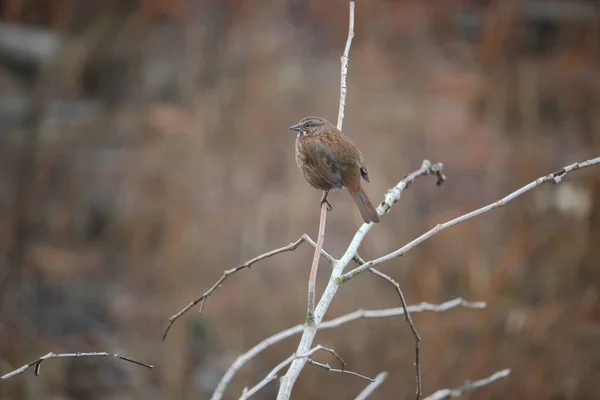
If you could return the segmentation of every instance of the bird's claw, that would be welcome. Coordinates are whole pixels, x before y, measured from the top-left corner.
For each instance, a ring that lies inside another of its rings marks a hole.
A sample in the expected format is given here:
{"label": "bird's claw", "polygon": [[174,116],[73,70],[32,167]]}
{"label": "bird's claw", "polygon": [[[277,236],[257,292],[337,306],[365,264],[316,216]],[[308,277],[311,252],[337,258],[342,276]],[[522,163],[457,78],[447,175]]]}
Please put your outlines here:
{"label": "bird's claw", "polygon": [[320,201],[320,203],[321,207],[324,203],[327,205],[327,211],[331,211],[332,210],[332,206],[330,202],[328,201],[327,197],[328,193],[326,192],[325,192],[322,197]]}

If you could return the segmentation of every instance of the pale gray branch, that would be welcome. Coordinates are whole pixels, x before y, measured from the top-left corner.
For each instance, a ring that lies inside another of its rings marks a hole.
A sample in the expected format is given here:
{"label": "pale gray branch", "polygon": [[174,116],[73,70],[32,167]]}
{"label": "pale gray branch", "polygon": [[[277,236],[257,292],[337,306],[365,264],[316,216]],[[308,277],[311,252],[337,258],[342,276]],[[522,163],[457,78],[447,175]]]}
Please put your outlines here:
{"label": "pale gray branch", "polygon": [[467,393],[490,384],[501,379],[508,377],[511,371],[510,369],[504,369],[506,370],[499,371],[488,377],[483,379],[471,382],[472,381],[466,381],[461,387],[454,389],[444,389],[436,391],[435,393],[425,398],[424,400],[442,400],[459,397],[466,393]]}
{"label": "pale gray branch", "polygon": [[345,369],[345,361],[343,364],[343,368],[341,369],[337,369],[330,366],[330,364],[317,362],[308,357],[307,362],[311,365],[313,365],[326,370],[326,371],[331,372],[342,373],[352,375],[368,380],[372,382],[374,381],[374,379],[356,372],[349,370]]}
{"label": "pale gray branch", "polygon": [[56,358],[67,358],[90,357],[112,357],[131,363],[148,368],[153,368],[153,365],[146,364],[114,353],[100,352],[74,353],[66,353],[56,354],[51,352],[15,370],[0,377],[0,382],[14,376],[21,374],[29,368],[33,367],[35,376],[39,375],[42,362],[49,359]]}
{"label": "pale gray branch", "polygon": [[[210,400],[221,400],[226,389],[235,375],[246,363],[271,346],[287,338],[303,332],[304,328],[304,324],[300,324],[287,329],[263,340],[245,353],[239,356],[226,372],[217,386]],[[396,308],[373,310],[368,310],[360,309],[348,314],[321,323],[317,330],[333,329],[346,323],[361,319],[398,317],[405,314],[402,306]],[[477,309],[482,309],[486,307],[485,302],[469,302],[461,298],[457,298],[437,305],[424,302],[417,305],[408,306],[407,308],[410,313],[429,311],[432,312],[444,312],[457,307]]]}
{"label": "pale gray branch", "polygon": [[299,355],[294,354],[292,355],[272,369],[260,382],[253,387],[249,389],[245,389],[239,399],[242,400],[246,400],[263,388],[269,383],[277,378],[277,374],[294,360],[297,359],[302,358],[306,359],[316,352],[320,350],[328,352],[332,354],[337,358],[341,360],[334,350],[325,347],[320,345],[317,345],[306,353]]}
{"label": "pale gray branch", "polygon": [[337,127],[341,132],[343,123],[347,88],[347,78],[349,63],[349,53],[352,41],[354,37],[354,16],[355,2],[350,0],[349,9],[349,25],[347,39],[344,51],[341,57],[340,91],[340,97],[338,115]]}
{"label": "pale gray branch", "polygon": [[[348,34],[345,48],[341,60],[340,95],[337,128],[342,131],[347,89],[347,77],[349,61],[349,54],[352,41],[354,34],[354,17],[355,1],[349,1],[349,21]],[[308,317],[305,326],[306,327],[303,335],[297,348],[296,354],[301,354],[306,352],[311,347],[318,326],[324,314],[316,315],[320,311],[314,308],[314,288],[312,282],[316,279],[316,265],[314,264],[315,268],[311,268],[311,276],[309,282],[309,290]],[[285,375],[281,378],[281,382],[277,397],[278,400],[286,400],[290,399],[293,387],[299,375],[306,363],[306,359],[303,358],[294,360]],[[325,205],[323,203],[320,222],[320,234],[324,229],[326,210]],[[323,296],[319,304],[321,304]]]}
{"label": "pale gray branch", "polygon": [[[313,323],[305,325],[296,353],[301,355],[310,349],[320,324],[327,310],[343,281],[339,278],[348,264],[357,258],[357,251],[364,238],[374,224],[365,223],[357,231],[343,256],[335,262],[330,279],[319,302],[315,308]],[[380,216],[388,212],[395,203],[400,199],[401,193],[419,177],[429,175],[437,175],[439,185],[446,179],[442,171],[443,167],[441,163],[431,164],[428,160],[424,160],[420,169],[410,174],[398,182],[398,184],[387,192],[383,201],[376,210]],[[289,399],[292,388],[301,371],[306,363],[306,359],[298,359],[293,361],[287,373],[282,379],[278,399]]]}
{"label": "pale gray branch", "polygon": [[388,375],[388,373],[386,372],[382,372],[377,375],[377,377],[370,384],[366,386],[364,390],[354,399],[357,400],[362,400],[366,399],[384,382]]}
{"label": "pale gray branch", "polygon": [[399,249],[382,257],[369,261],[362,265],[346,273],[340,277],[340,281],[344,282],[350,279],[368,269],[401,256],[413,248],[445,229],[466,221],[485,213],[504,206],[509,202],[537,187],[547,182],[559,183],[570,172],[600,163],[600,157],[599,157],[582,162],[580,162],[569,165],[558,171],[539,178],[505,197],[495,202],[466,214],[446,222],[438,225]]}
{"label": "pale gray branch", "polygon": [[308,283],[308,290],[307,313],[306,324],[308,325],[313,323],[316,292],[316,280],[321,253],[323,249],[323,245],[325,236],[325,232],[327,211],[327,203],[323,202],[321,205],[321,209],[319,227],[318,236],[312,263]]}
{"label": "pale gray branch", "polygon": [[[199,313],[202,313],[206,299],[214,293],[225,281],[229,276],[245,268],[249,268],[254,264],[265,259],[281,253],[295,250],[304,242],[309,243],[311,246],[316,248],[316,244],[307,234],[303,234],[298,240],[280,248],[269,251],[254,258],[237,267],[225,271],[219,280],[210,288],[197,299],[191,302],[178,312],[169,318],[168,324],[163,334],[163,340],[165,340],[168,333],[173,324],[182,316],[199,303],[200,303]],[[325,258],[331,263],[337,261],[325,251],[321,249],[321,256]]]}

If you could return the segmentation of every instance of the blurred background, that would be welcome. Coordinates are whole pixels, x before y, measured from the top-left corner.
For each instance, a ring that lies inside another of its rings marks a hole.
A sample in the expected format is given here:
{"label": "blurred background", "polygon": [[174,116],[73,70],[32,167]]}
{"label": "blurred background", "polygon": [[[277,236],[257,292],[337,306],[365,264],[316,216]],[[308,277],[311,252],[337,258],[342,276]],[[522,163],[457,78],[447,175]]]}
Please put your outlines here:
{"label": "blurred background", "polygon": [[[234,358],[264,338],[305,320],[307,279],[313,250],[306,246],[267,260],[230,278],[209,300],[201,317],[194,310],[176,323],[165,342],[160,341],[168,317],[205,291],[228,269],[270,249],[290,243],[304,233],[317,237],[320,193],[306,184],[294,162],[294,134],[286,128],[309,114],[336,120],[339,100],[339,60],[347,35],[348,2],[344,0],[103,0],[0,0],[0,373],[6,373],[48,352],[113,351],[156,365],[153,371],[105,358],[47,361],[39,378],[29,371],[0,385],[1,399],[207,399]],[[359,253],[367,260],[388,253],[439,223],[488,203],[563,165],[600,155],[600,17],[595,1],[513,0],[359,1],[356,8],[356,34],[350,54],[349,84],[344,131],[363,151],[372,181],[365,187],[374,203],[403,176],[419,167],[423,159],[444,163],[449,180],[438,188],[434,178],[421,178],[364,241]],[[570,174],[562,184],[543,186],[503,208],[445,231],[382,269],[401,284],[409,303],[446,301],[459,296],[489,303],[486,310],[456,310],[412,316],[421,334],[424,394],[511,367],[511,378],[471,394],[468,398],[600,399],[600,171],[594,167]],[[403,318],[360,320],[320,334],[315,342],[335,348],[353,370],[372,376],[385,369],[392,374],[373,399],[412,398],[414,391],[413,338]],[[397,295],[389,284],[366,273],[342,287],[325,319],[363,308],[399,307]],[[307,366],[293,393],[297,399],[352,399],[365,385],[364,380]],[[324,247],[336,257],[342,254],[362,220],[347,193],[335,192]],[[298,336],[270,348],[242,369],[225,396],[233,399],[296,349]],[[255,398],[273,399],[278,384],[272,383]],[[321,264],[318,289],[326,286],[329,264]]]}

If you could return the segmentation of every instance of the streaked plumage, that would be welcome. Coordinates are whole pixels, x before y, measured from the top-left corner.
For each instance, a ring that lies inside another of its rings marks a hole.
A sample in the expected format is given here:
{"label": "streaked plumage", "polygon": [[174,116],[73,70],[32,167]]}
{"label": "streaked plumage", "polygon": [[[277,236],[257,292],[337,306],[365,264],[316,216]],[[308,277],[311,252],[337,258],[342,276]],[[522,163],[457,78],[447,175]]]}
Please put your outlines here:
{"label": "streaked plumage", "polygon": [[379,222],[378,214],[368,198],[362,187],[360,177],[369,182],[369,177],[360,151],[349,138],[328,121],[318,117],[308,117],[303,119],[297,124],[289,128],[298,132],[296,142],[296,160],[299,168],[310,185],[325,192],[346,187],[356,203],[363,219],[366,223]]}

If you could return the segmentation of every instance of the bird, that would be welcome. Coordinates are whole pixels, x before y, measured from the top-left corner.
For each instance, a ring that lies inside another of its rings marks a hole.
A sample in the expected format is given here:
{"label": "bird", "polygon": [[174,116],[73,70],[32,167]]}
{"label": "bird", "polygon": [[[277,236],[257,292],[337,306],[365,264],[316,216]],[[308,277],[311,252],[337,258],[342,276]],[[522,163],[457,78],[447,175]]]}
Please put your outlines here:
{"label": "bird", "polygon": [[330,211],[332,207],[327,198],[330,190],[346,188],[354,200],[365,223],[376,223],[380,221],[377,211],[369,199],[361,184],[361,178],[370,183],[370,181],[366,166],[365,167],[362,154],[353,142],[330,122],[325,119],[313,116],[304,118],[288,129],[297,132],[295,151],[296,162],[304,177],[311,186],[324,192],[320,204],[326,203]]}

